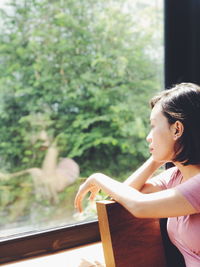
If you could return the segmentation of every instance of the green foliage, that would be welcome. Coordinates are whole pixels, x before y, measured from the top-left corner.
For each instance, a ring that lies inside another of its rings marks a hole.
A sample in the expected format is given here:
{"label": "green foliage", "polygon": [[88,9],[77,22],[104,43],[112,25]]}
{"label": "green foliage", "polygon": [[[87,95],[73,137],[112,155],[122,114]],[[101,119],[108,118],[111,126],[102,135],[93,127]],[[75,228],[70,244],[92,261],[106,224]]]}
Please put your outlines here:
{"label": "green foliage", "polygon": [[[0,134],[0,167],[3,171],[12,172],[32,167],[41,166],[45,152],[40,150],[41,142],[38,137],[41,130],[46,130],[51,140],[57,139],[60,156],[74,158],[80,166],[82,176],[86,176],[95,171],[103,171],[118,178],[123,177],[133,169],[148,156],[148,152],[145,139],[147,133],[149,112],[148,101],[155,91],[159,90],[160,84],[158,77],[159,63],[155,56],[155,45],[159,50],[160,40],[155,33],[155,22],[156,10],[140,1],[140,5],[133,3],[129,6],[127,1],[101,0],[96,1],[88,0],[62,0],[58,1],[38,0],[9,1],[13,11],[8,14],[2,11],[2,29],[0,33]],[[2,192],[1,201],[5,206],[9,201]]]}

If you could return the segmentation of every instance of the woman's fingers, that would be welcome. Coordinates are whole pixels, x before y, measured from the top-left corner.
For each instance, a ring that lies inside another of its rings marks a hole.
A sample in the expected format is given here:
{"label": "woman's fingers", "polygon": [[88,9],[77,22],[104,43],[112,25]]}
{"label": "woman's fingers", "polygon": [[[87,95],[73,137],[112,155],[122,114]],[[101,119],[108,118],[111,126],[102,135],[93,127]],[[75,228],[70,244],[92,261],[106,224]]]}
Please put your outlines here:
{"label": "woman's fingers", "polygon": [[90,190],[90,188],[89,190],[90,186],[88,182],[87,181],[81,185],[77,194],[75,198],[75,208],[77,208],[79,212],[82,212],[83,208],[82,210],[82,202],[85,196]]}
{"label": "woman's fingers", "polygon": [[85,183],[81,185],[77,194],[75,198],[74,205],[76,209],[78,209],[79,212],[82,212],[83,208],[82,210],[82,202],[85,196],[88,192],[91,192],[89,199],[92,201],[94,200],[96,196],[100,189],[95,185],[91,183],[90,182],[89,178]]}
{"label": "woman's fingers", "polygon": [[79,196],[77,192],[77,194],[74,201],[74,205],[75,209],[78,209],[79,210],[78,206],[79,208]]}
{"label": "woman's fingers", "polygon": [[80,212],[82,212],[82,206],[81,202],[82,202],[79,197],[78,195],[75,201],[75,208]]}
{"label": "woman's fingers", "polygon": [[99,191],[99,189],[95,188],[96,189],[92,189],[91,192],[89,199],[90,201],[94,201],[95,198]]}
{"label": "woman's fingers", "polygon": [[81,190],[80,188],[75,198],[74,204],[76,209],[78,209],[79,212],[82,212],[82,201],[84,197],[85,193],[84,195],[82,188]]}

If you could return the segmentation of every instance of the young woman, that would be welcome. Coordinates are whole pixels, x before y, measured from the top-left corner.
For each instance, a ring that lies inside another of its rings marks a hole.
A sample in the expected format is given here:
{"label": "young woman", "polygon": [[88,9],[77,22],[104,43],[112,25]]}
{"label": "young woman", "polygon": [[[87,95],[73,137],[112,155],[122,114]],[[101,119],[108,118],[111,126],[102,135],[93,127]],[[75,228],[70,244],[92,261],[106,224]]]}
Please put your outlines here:
{"label": "young woman", "polygon": [[[180,251],[184,257],[185,261],[187,267],[200,267],[200,160],[200,87],[191,83],[182,83],[169,90],[165,90],[151,100],[151,105],[152,109],[150,118],[151,126],[151,130],[147,138],[149,145],[151,156],[144,164],[123,183],[117,181],[101,173],[93,173],[80,187],[75,200],[75,207],[82,212],[82,207],[81,203],[85,195],[90,192],[90,199],[93,200],[98,192],[102,190],[122,205],[136,217],[145,218],[168,218],[167,230],[170,238]],[[156,177],[151,178],[156,169],[167,162],[171,162],[176,166],[164,171]]]}

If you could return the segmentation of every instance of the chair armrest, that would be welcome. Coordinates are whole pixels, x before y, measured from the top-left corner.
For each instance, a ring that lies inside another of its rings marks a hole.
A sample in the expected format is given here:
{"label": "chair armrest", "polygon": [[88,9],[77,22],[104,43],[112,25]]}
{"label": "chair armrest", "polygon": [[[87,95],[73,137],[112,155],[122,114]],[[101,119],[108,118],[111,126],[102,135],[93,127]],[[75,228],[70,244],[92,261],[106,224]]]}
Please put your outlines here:
{"label": "chair armrest", "polygon": [[161,236],[159,219],[141,219],[135,217],[122,206],[114,201],[99,201],[97,204],[97,209],[100,233],[105,257],[106,267],[156,267],[166,267],[166,263],[164,249]]}

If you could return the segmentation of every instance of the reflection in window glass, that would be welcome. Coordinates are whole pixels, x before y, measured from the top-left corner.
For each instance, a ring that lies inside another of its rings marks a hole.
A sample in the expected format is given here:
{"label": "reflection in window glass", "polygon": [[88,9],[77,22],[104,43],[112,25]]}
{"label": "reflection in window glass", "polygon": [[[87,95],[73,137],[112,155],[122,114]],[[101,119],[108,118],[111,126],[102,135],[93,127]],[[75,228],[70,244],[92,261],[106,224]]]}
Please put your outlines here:
{"label": "reflection in window glass", "polygon": [[[4,237],[17,233],[64,225],[92,219],[96,217],[95,205],[85,201],[85,212],[80,215],[74,210],[73,203],[77,189],[84,179],[93,172],[101,171],[119,180],[123,180],[140,164],[148,157],[148,150],[145,139],[148,129],[149,106],[148,101],[153,94],[162,88],[163,66],[163,14],[162,1],[133,0],[61,0],[57,1],[39,0],[3,0],[1,4],[0,29],[0,183],[0,237]],[[101,192],[99,199],[107,197]]]}

